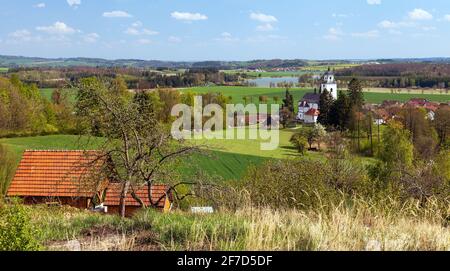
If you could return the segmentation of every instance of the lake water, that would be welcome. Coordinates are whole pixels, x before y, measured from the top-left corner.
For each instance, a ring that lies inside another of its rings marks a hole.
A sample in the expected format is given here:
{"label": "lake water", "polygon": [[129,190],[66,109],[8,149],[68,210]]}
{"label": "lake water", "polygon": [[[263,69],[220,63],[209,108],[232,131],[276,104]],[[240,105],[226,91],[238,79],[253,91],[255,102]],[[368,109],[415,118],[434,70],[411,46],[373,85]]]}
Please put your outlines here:
{"label": "lake water", "polygon": [[256,84],[257,87],[270,87],[270,84],[274,82],[275,86],[279,83],[285,83],[283,82],[289,83],[293,83],[294,85],[298,84],[299,78],[297,77],[279,77],[275,78],[267,77],[260,77],[262,78],[252,79],[246,80],[247,82]]}

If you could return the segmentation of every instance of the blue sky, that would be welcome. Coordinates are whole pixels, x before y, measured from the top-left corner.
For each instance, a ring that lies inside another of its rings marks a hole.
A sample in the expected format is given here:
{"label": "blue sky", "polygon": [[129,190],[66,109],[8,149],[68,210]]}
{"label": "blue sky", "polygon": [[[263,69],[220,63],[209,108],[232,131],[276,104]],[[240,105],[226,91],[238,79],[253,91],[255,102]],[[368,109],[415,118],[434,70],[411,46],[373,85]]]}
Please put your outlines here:
{"label": "blue sky", "polygon": [[112,59],[129,58],[168,60],[239,60],[283,58],[328,59],[343,59],[450,56],[450,5],[448,0],[235,0],[23,0],[17,1],[1,0],[0,16],[2,20],[0,27],[0,54],[48,57],[96,57]]}

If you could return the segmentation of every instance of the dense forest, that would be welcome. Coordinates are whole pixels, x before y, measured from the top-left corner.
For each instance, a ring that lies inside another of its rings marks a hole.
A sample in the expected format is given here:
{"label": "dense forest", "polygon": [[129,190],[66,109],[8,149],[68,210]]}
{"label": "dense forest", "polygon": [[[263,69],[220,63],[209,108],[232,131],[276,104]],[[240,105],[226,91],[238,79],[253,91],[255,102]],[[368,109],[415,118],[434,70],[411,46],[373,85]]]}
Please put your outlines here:
{"label": "dense forest", "polygon": [[353,77],[357,77],[363,79],[368,86],[374,87],[397,88],[408,88],[412,87],[429,88],[450,88],[450,64],[415,63],[396,63],[394,64],[375,64],[358,66],[337,71],[336,74],[341,80],[343,80]]}
{"label": "dense forest", "polygon": [[148,89],[160,87],[165,88],[174,88],[200,86],[211,84],[215,84],[219,85],[229,82],[235,82],[239,80],[239,75],[224,73],[215,68],[192,68],[185,71],[161,68],[152,70],[127,67],[113,67],[105,68],[83,67],[72,67],[70,68],[15,68],[9,69],[8,75],[17,75],[19,79],[28,84],[35,84],[40,88],[57,88],[68,84],[72,84],[80,79],[86,78],[94,76],[109,78],[123,77],[127,84],[129,89]]}

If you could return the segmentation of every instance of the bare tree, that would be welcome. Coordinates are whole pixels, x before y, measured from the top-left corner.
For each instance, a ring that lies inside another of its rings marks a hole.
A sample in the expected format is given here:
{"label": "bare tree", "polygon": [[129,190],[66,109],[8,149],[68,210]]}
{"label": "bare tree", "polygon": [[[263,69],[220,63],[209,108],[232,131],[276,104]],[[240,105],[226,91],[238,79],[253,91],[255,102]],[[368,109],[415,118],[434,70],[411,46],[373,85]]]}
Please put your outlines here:
{"label": "bare tree", "polygon": [[[170,179],[170,173],[175,171],[170,166],[178,157],[186,155],[198,150],[196,147],[187,145],[172,138],[168,125],[159,122],[155,116],[157,113],[151,99],[147,99],[146,94],[136,95],[124,94],[120,95],[110,90],[110,84],[95,78],[89,78],[81,81],[79,85],[78,101],[76,106],[77,114],[80,118],[80,129],[84,135],[95,136],[100,136],[104,138],[99,159],[104,159],[108,161],[103,168],[107,177],[121,184],[120,207],[120,213],[123,218],[126,210],[125,199],[130,193],[143,207],[147,207],[142,200],[134,192],[147,185],[150,204],[155,206],[159,203],[152,200],[152,185],[155,180]],[[169,190],[175,189],[179,184],[172,186]]]}

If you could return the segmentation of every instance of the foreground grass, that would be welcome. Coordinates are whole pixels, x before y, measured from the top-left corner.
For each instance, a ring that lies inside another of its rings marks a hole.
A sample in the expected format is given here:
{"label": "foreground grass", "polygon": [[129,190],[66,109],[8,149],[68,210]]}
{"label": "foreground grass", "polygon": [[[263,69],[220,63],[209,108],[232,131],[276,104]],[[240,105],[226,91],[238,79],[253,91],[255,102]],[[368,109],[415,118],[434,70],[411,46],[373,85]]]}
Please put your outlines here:
{"label": "foreground grass", "polygon": [[[427,206],[421,207],[414,202],[401,205],[387,198],[383,202],[369,203],[362,200],[354,200],[352,206],[344,203],[308,211],[292,210],[275,210],[267,208],[256,208],[244,207],[236,212],[221,211],[211,215],[195,215],[181,211],[165,214],[150,210],[140,212],[130,219],[121,220],[114,216],[107,216],[72,210],[41,207],[29,207],[33,212],[33,223],[41,229],[40,241],[48,245],[58,241],[82,240],[87,232],[91,232],[90,238],[96,238],[99,248],[91,245],[82,248],[90,250],[107,249],[132,250],[146,248],[162,250],[259,250],[294,251],[304,250],[313,251],[351,251],[372,250],[399,251],[450,250],[450,231],[446,223],[446,214],[440,212],[433,200]],[[100,245],[102,238],[108,238],[104,230],[108,229],[108,235],[118,235],[122,237],[114,240],[123,245],[114,244],[110,247]],[[142,238],[143,231],[146,237]]]}

